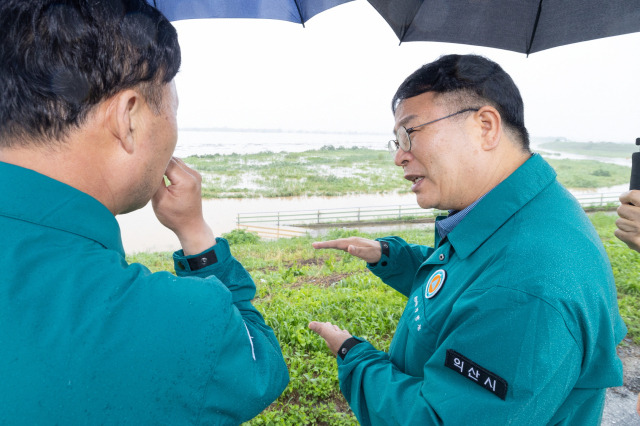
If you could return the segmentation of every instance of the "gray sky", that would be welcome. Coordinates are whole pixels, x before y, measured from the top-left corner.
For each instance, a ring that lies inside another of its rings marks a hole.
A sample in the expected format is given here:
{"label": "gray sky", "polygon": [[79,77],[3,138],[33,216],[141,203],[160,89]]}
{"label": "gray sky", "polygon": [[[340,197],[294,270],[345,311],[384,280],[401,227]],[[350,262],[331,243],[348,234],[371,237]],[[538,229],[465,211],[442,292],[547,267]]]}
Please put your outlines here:
{"label": "gray sky", "polygon": [[563,46],[533,54],[527,58],[525,54],[472,46],[427,42],[398,43],[396,36],[379,14],[364,0],[357,0],[320,13],[303,26],[283,21],[232,19],[182,21],[176,23],[183,54],[183,66],[176,80],[180,101],[178,118],[180,127],[208,127],[259,128],[316,131],[353,131],[391,134],[393,119],[390,108],[390,99],[403,79],[420,66],[448,53],[474,53],[483,55],[499,63],[514,79],[524,99],[526,124],[533,137],[561,136],[580,141],[608,141],[633,143],[640,134],[640,33]]}

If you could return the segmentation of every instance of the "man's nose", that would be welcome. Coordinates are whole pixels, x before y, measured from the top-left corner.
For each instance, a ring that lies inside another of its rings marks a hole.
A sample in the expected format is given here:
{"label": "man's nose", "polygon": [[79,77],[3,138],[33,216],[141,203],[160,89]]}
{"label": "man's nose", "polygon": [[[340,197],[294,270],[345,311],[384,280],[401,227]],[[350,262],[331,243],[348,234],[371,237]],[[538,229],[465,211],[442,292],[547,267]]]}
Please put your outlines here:
{"label": "man's nose", "polygon": [[400,148],[396,151],[394,158],[394,161],[395,165],[402,167],[406,165],[410,159],[412,155],[410,151],[408,152]]}

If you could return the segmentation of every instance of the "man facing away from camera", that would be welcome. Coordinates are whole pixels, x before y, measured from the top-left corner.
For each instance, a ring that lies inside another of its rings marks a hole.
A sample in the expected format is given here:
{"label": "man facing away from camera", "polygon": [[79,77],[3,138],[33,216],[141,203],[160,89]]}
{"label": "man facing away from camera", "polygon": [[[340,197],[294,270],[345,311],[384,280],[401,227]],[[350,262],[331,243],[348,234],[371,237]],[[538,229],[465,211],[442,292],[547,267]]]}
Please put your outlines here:
{"label": "man facing away from camera", "polygon": [[[172,156],[177,141],[176,112],[178,101],[173,80],[181,61],[176,29],[155,9],[142,0],[4,0],[0,5],[0,164],[0,228],[2,283],[0,290],[0,424],[238,424],[255,416],[277,398],[288,382],[288,373],[275,335],[251,303],[256,289],[248,273],[231,255],[226,241],[216,237],[201,215],[200,175]],[[173,254],[177,276],[164,272],[152,273],[141,264],[127,264],[115,215],[139,209],[151,199],[159,221],[177,234],[183,249]],[[165,173],[171,186],[163,184]]]}
{"label": "man facing away from camera", "polygon": [[402,83],[393,99],[396,140],[389,142],[396,165],[402,167],[421,208],[449,209],[449,216],[436,221],[434,247],[410,244],[395,236],[374,241],[357,237],[314,243],[315,248],[341,249],[366,261],[370,270],[387,284],[409,297],[388,353],[377,350],[371,344],[330,323],[312,322],[310,328],[324,338],[337,359],[340,388],[362,425],[563,424],[600,425],[607,387],[622,385],[622,365],[615,348],[627,332],[618,310],[614,281],[607,256],[593,226],[575,199],[557,182],[554,170],[538,155],[530,152],[520,93],[510,77],[498,65],[480,56],[447,55],[418,69]]}

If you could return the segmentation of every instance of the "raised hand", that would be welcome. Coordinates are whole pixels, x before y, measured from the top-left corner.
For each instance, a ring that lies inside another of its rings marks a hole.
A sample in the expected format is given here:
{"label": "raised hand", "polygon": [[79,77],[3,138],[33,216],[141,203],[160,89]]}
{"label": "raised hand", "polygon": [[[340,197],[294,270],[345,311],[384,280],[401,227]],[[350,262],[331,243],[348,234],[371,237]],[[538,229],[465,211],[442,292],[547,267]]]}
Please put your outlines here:
{"label": "raised hand", "polygon": [[315,249],[337,249],[347,252],[364,260],[369,263],[377,263],[381,257],[381,249],[380,242],[360,237],[351,237],[347,238],[311,243]]}
{"label": "raised hand", "polygon": [[216,244],[213,232],[204,219],[202,209],[201,186],[202,178],[198,172],[190,168],[180,159],[173,157],[168,165],[165,175],[171,184],[167,187],[163,181],[152,199],[152,206],[159,221],[165,226],[173,231],[179,239],[185,255],[197,254]]}
{"label": "raised hand", "polygon": [[616,225],[618,229],[614,232],[615,236],[628,245],[628,247],[636,251],[640,251],[640,190],[633,190],[623,193],[620,197],[621,204],[617,210],[619,217],[616,221]]}

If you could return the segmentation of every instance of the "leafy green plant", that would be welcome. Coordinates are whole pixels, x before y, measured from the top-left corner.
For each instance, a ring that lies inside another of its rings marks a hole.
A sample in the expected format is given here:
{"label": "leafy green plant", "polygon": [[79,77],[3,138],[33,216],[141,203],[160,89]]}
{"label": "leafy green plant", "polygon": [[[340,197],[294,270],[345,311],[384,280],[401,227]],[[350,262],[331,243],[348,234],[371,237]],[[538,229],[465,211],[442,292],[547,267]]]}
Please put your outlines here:
{"label": "leafy green plant", "polygon": [[249,231],[242,229],[235,229],[227,233],[221,235],[228,241],[230,245],[237,244],[254,244],[260,241],[260,237],[257,233]]}
{"label": "leafy green plant", "polygon": [[[306,236],[275,241],[258,241],[250,244],[238,243],[232,246],[233,255],[247,268],[256,283],[258,291],[254,304],[263,314],[268,325],[272,327],[280,343],[290,374],[290,384],[279,398],[257,417],[245,424],[250,426],[267,425],[358,425],[339,389],[336,362],[323,340],[308,329],[308,323],[313,320],[333,322],[355,334],[368,340],[378,349],[388,350],[393,334],[406,303],[406,298],[384,284],[367,270],[364,262],[344,252],[332,250],[314,250],[310,244],[316,239]],[[590,216],[609,255],[617,287],[620,312],[629,329],[628,337],[640,345],[640,254],[630,250],[613,236],[616,215],[598,213]],[[368,233],[346,229],[335,229],[322,239],[330,239],[357,235],[372,238],[394,234],[412,243],[433,245],[432,231],[417,228],[381,233]],[[153,266],[153,270],[174,270],[170,253],[143,253],[129,257],[128,261],[138,261]]]}

